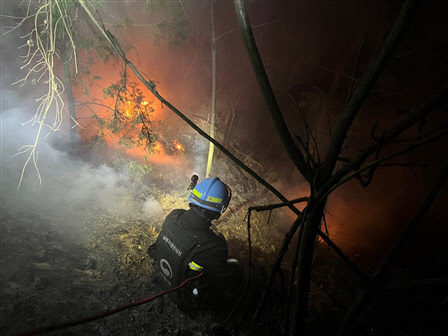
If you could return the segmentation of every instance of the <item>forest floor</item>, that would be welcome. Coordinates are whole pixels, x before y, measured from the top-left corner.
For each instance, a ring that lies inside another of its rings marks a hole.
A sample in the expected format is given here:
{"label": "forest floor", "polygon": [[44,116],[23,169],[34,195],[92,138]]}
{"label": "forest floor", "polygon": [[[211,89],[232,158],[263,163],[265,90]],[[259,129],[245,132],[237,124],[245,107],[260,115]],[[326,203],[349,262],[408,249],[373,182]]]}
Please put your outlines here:
{"label": "forest floor", "polygon": [[[1,310],[0,335],[16,335],[41,327],[91,316],[116,307],[154,295],[162,290],[153,278],[151,260],[146,254],[146,249],[155,237],[156,231],[143,222],[133,221],[112,223],[112,217],[99,216],[93,236],[83,237],[77,229],[70,233],[60,230],[60,223],[50,218],[27,212],[10,214],[7,202],[2,200],[1,275]],[[209,312],[201,312],[196,318],[188,317],[165,296],[151,302],[87,324],[64,329],[50,333],[56,335],[216,335],[222,318]],[[142,234],[144,224],[147,229],[146,234]]]}
{"label": "forest floor", "polygon": [[[74,206],[77,216],[63,210],[45,209],[33,211],[2,195],[1,203],[0,280],[0,335],[17,335],[42,327],[86,317],[155,295],[162,290],[153,274],[152,259],[145,253],[156,238],[165,215],[175,208],[188,208],[186,187],[189,181],[185,181],[184,193],[179,191],[179,180],[169,181],[154,171],[152,185],[132,181],[117,204],[111,204],[110,209],[96,207],[95,203],[63,204],[68,207]],[[182,312],[165,296],[153,301],[89,323],[48,333],[55,335],[243,335],[243,331],[232,330],[231,321],[225,330],[221,327],[228,316],[205,311],[189,316]],[[233,208],[229,209],[225,222],[219,229],[227,237],[232,254],[243,260],[247,258],[246,227],[244,221],[244,205],[236,192]],[[255,261],[267,264],[280,244],[280,232],[262,228],[254,235],[253,249],[258,252],[263,251],[263,257]],[[134,209],[136,204],[143,204],[147,207],[146,212],[136,211],[121,213],[119,209]],[[261,236],[263,230],[270,233],[264,240]],[[254,216],[253,223],[259,223],[261,219]],[[272,221],[279,219],[274,215]]]}
{"label": "forest floor", "polygon": [[[70,237],[62,236],[50,219],[23,213],[18,217],[10,218],[7,213],[3,218],[2,256],[1,265],[2,270],[1,313],[2,317],[0,331],[1,335],[14,335],[48,325],[69,321],[88,316],[154,295],[162,289],[152,280],[150,272],[145,279],[123,271],[112,246],[110,252],[97,248],[89,249],[79,243],[74,243]],[[180,311],[165,296],[157,300],[87,324],[58,331],[51,334],[59,335],[214,335],[219,326],[219,318],[204,311],[199,318],[191,318]],[[142,262],[146,263],[145,251],[141,251]]]}
{"label": "forest floor", "polygon": [[[165,215],[174,208],[187,208],[186,191],[180,192],[178,186],[184,179],[167,181],[160,175],[151,185],[131,183],[126,194],[110,209],[96,208],[94,204],[88,202],[75,205],[78,216],[70,215],[70,226],[66,223],[69,219],[64,215],[56,216],[54,211],[31,212],[25,207],[18,206],[4,196],[1,200],[0,277],[0,335],[16,335],[42,327],[86,317],[155,295],[162,290],[153,275],[152,261],[146,254],[147,249],[156,238]],[[183,313],[165,296],[153,301],[89,323],[48,333],[54,335],[176,335],[182,336],[246,335],[244,328],[234,329],[231,322],[222,328],[227,316],[218,315],[205,311],[199,312],[194,316]],[[425,335],[443,335],[442,328],[446,305],[434,316],[437,307],[446,293],[446,287],[439,291],[406,289],[392,292],[382,291],[383,297],[375,301],[361,317],[360,325],[353,331],[353,335],[418,335],[422,329],[428,331]],[[326,246],[320,244],[316,257],[310,294],[309,322],[309,335],[335,335],[341,320],[353,301],[360,285],[351,272]],[[278,202],[254,185],[229,181],[234,186],[234,200],[217,229],[227,237],[231,254],[246,262],[248,257],[245,215],[248,205],[264,205]],[[290,217],[281,212],[274,212],[270,218],[268,214],[254,214],[252,225],[252,241],[254,261],[269,268],[282,242],[284,233],[279,229],[281,223],[291,223]],[[160,205],[150,217],[138,211],[122,213],[113,209],[133,208],[135,204],[146,199],[150,193],[152,203]],[[265,195],[251,200],[244,197],[246,190],[257,190],[256,195]],[[266,335],[273,320],[269,318],[262,322]],[[284,302],[286,296],[279,296],[271,302],[271,306]],[[290,252],[284,266],[286,273],[292,257]],[[274,334],[281,334],[278,322]]]}

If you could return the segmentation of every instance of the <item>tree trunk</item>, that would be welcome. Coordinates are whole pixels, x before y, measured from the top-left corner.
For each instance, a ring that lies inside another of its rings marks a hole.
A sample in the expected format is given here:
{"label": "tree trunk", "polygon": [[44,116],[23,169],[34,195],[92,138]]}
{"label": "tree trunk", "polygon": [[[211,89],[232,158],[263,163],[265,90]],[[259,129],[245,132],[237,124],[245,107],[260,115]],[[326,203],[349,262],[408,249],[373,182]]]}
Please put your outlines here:
{"label": "tree trunk", "polygon": [[300,242],[298,262],[297,275],[298,280],[295,299],[295,303],[293,319],[290,335],[303,335],[305,330],[305,326],[307,311],[311,278],[312,265],[316,240],[318,234],[326,203],[326,199],[321,200],[318,204],[316,204],[317,200],[313,199],[307,206],[312,210],[307,217]]}
{"label": "tree trunk", "polygon": [[[212,64],[212,88],[211,99],[210,122],[210,137],[214,138],[215,134],[215,126],[216,104],[216,43],[214,21],[214,0],[211,3],[211,38]],[[206,178],[210,177],[210,174],[212,165],[214,150],[214,144],[210,141],[206,173]]]}
{"label": "tree trunk", "polygon": [[264,97],[275,126],[286,150],[290,158],[305,179],[310,182],[312,167],[309,166],[302,152],[294,140],[284,119],[267,75],[254,38],[248,15],[247,14],[244,0],[234,0],[238,23],[242,34],[243,40],[260,88]]}

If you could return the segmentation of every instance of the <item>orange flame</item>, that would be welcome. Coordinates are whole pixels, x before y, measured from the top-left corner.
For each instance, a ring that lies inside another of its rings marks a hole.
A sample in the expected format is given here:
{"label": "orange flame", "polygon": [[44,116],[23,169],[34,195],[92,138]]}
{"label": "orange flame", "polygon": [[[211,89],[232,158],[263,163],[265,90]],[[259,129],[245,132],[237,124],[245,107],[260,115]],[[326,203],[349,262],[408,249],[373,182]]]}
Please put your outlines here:
{"label": "orange flame", "polygon": [[161,144],[157,142],[156,143],[152,148],[155,153],[160,153],[162,149]]}
{"label": "orange flame", "polygon": [[[175,140],[162,142],[156,141],[150,145],[150,153],[148,153],[148,147],[141,138],[139,127],[131,127],[140,121],[135,119],[141,115],[145,117],[151,122],[155,120],[159,120],[163,114],[161,109],[156,109],[152,101],[146,100],[147,92],[143,89],[142,99],[137,99],[131,94],[120,92],[120,98],[117,103],[117,97],[109,97],[105,102],[112,110],[116,107],[122,120],[122,125],[130,125],[121,127],[119,131],[112,131],[107,127],[103,139],[107,145],[131,156],[143,163],[148,161],[157,164],[170,164],[175,165],[179,164],[181,158],[177,155],[172,155],[186,151],[183,145]],[[80,135],[86,139],[92,139],[99,129],[93,122],[93,126],[82,120],[81,125],[88,130]],[[110,120],[114,117],[109,110],[98,108],[94,113],[100,118],[106,120]],[[83,116],[91,116],[91,111],[86,109],[82,111]],[[156,128],[155,132],[160,131]],[[151,127],[149,122],[147,126]]]}
{"label": "orange flame", "polygon": [[122,108],[125,115],[127,117],[131,119],[135,117],[136,113],[136,109],[138,109],[138,108],[134,102],[130,100],[127,100]]}
{"label": "orange flame", "polygon": [[177,150],[181,152],[185,151],[185,150],[184,146],[177,141],[175,140],[173,140],[173,144],[176,149]]}

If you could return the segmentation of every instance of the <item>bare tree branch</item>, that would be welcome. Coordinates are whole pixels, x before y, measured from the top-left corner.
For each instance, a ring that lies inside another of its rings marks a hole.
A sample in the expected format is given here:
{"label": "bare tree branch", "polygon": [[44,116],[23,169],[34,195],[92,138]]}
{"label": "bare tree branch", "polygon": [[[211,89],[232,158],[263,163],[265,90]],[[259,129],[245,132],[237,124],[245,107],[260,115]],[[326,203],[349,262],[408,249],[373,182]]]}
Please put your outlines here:
{"label": "bare tree branch", "polygon": [[404,245],[408,240],[417,227],[421,220],[430,208],[448,176],[448,165],[443,167],[441,172],[427,195],[425,199],[401,234],[399,238],[375,273],[371,285],[360,292],[357,298],[347,313],[341,325],[340,332],[343,332],[351,323],[355,321],[365,306],[377,291],[378,287],[376,283],[382,279],[385,275],[390,266]]}
{"label": "bare tree branch", "polygon": [[[317,142],[316,136],[311,132],[311,128],[306,117],[301,108],[295,99],[292,94],[284,90],[281,90],[282,93],[289,97],[296,107],[297,110],[303,121],[305,127],[306,133],[306,140],[304,140],[300,137],[296,135],[296,139],[298,143],[302,148],[305,154],[307,166],[310,167],[316,167],[316,161],[320,164],[320,157]],[[315,149],[316,159],[311,155],[311,149],[312,147],[310,143],[310,137],[313,141],[313,145]],[[308,167],[308,172],[311,177],[311,172]]]}
{"label": "bare tree branch", "polygon": [[251,211],[253,210],[258,212],[261,211],[271,210],[282,207],[291,205],[292,204],[308,201],[310,199],[307,197],[302,197],[287,202],[274,204],[263,206],[257,206],[249,207],[249,211]]}
{"label": "bare tree branch", "polygon": [[179,0],[179,3],[189,24],[204,38],[210,39],[210,36],[209,36],[201,31],[198,27],[191,22],[183,5],[182,0]]}
{"label": "bare tree branch", "polygon": [[320,230],[319,229],[318,235],[333,249],[336,253],[352,270],[358,277],[361,281],[366,281],[368,278],[351,259],[347,257],[339,247],[325,234]]}
{"label": "bare tree branch", "polygon": [[307,208],[306,207],[296,219],[292,225],[290,229],[285,236],[285,240],[275,261],[273,264],[271,273],[265,288],[262,294],[257,308],[254,314],[251,324],[249,335],[255,335],[258,322],[260,318],[261,311],[266,303],[268,295],[273,284],[275,279],[276,275],[280,269],[283,258],[287,251],[290,243],[293,237],[299,226],[303,226],[303,224],[306,219]]}
{"label": "bare tree branch", "polygon": [[[440,90],[418,109],[410,113],[407,118],[404,119],[395,124],[391,129],[385,132],[382,140],[383,146],[387,144],[396,142],[396,139],[405,131],[422,120],[440,103],[445,100],[448,93],[448,82],[442,86]],[[329,194],[329,189],[334,190],[334,186],[338,183],[349,173],[354,170],[358,170],[361,165],[365,162],[365,160],[377,150],[377,143],[361,151],[356,157],[352,159],[332,176],[332,177],[327,180],[325,184],[321,189],[321,193]],[[393,158],[389,156],[388,159]],[[432,132],[428,134],[434,134]]]}
{"label": "bare tree branch", "polygon": [[368,71],[361,81],[359,86],[340,118],[335,131],[322,168],[321,179],[325,180],[329,178],[333,171],[349,128],[358,112],[367,95],[373,86],[397,47],[401,37],[409,23],[411,15],[417,6],[418,0],[407,0],[403,6],[393,28],[392,29],[380,55],[370,66]]}
{"label": "bare tree branch", "polygon": [[295,143],[289,131],[281,112],[268,78],[261,58],[256,45],[246,10],[244,4],[244,0],[234,0],[234,3],[240,28],[246,48],[252,64],[259,85],[267,104],[276,128],[288,154],[292,161],[305,179],[309,181],[311,177],[308,171],[308,166],[304,157],[300,149]]}
{"label": "bare tree branch", "polygon": [[291,270],[291,275],[289,284],[288,293],[285,304],[285,323],[286,333],[288,333],[290,324],[290,315],[292,302],[294,291],[295,281],[298,264],[298,260],[300,247],[300,242],[302,237],[303,229],[303,224],[299,230],[297,237],[297,241],[294,258]]}
{"label": "bare tree branch", "polygon": [[233,124],[236,115],[235,111],[236,105],[237,105],[240,98],[240,96],[238,96],[236,100],[232,105],[231,112],[232,110],[232,116],[228,128],[225,140],[225,147],[228,148],[228,145],[229,137]]}
{"label": "bare tree branch", "polygon": [[448,136],[448,129],[445,129],[437,134],[423,141],[396,152],[386,157],[382,158],[370,163],[347,176],[332,186],[325,194],[328,195],[335,190],[345,183],[354,178],[364,171],[372,167],[377,165],[381,162],[387,161],[396,157],[404,154],[418,148]]}
{"label": "bare tree branch", "polygon": [[[417,0],[407,0],[403,6],[379,57],[371,63],[369,69],[360,84],[353,97],[342,114],[337,125],[323,164],[321,169],[317,172],[316,176],[311,186],[311,198],[308,205],[309,211],[303,230],[299,253],[298,266],[298,272],[299,276],[295,296],[294,314],[290,335],[299,335],[305,333],[306,319],[308,308],[310,286],[314,252],[316,237],[321,231],[319,229],[322,223],[322,218],[327,200],[327,195],[323,189],[327,184],[332,175],[349,129],[362,104],[396,48],[401,36],[408,24],[411,14],[417,6]],[[333,186],[329,185],[327,190]],[[378,144],[374,149],[378,149]]]}
{"label": "bare tree branch", "polygon": [[359,47],[356,57],[354,68],[354,73],[352,78],[351,79],[350,87],[349,90],[347,103],[348,101],[349,103],[352,97],[352,96],[355,80],[358,70],[358,66],[360,55],[364,45],[364,41],[366,37],[368,30],[368,28],[367,28],[364,34]]}
{"label": "bare tree branch", "polygon": [[[281,20],[279,19],[275,19],[277,20],[272,20],[272,21],[261,24],[256,25],[252,25],[251,28],[257,28],[269,25],[277,22]],[[224,36],[225,36],[231,33],[239,31],[239,29],[234,29],[223,33],[216,38],[216,40],[218,40]]]}

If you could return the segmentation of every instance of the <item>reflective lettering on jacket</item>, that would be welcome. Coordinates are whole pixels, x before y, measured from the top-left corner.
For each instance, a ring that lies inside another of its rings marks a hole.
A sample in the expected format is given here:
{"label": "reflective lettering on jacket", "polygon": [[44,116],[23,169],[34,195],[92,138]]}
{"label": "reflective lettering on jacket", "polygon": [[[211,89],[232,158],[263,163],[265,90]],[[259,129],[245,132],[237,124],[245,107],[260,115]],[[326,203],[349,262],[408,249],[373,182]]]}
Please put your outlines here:
{"label": "reflective lettering on jacket", "polygon": [[179,217],[184,211],[178,210],[173,210],[166,218],[163,224],[162,229],[156,241],[155,258],[157,271],[163,280],[166,288],[171,288],[180,284],[183,280],[184,273],[183,268],[184,260],[189,250],[191,250],[195,245],[194,241],[187,232],[178,225]]}
{"label": "reflective lettering on jacket", "polygon": [[162,238],[163,241],[167,243],[174,252],[180,257],[182,256],[182,252],[169,238],[165,235],[163,235]]}

